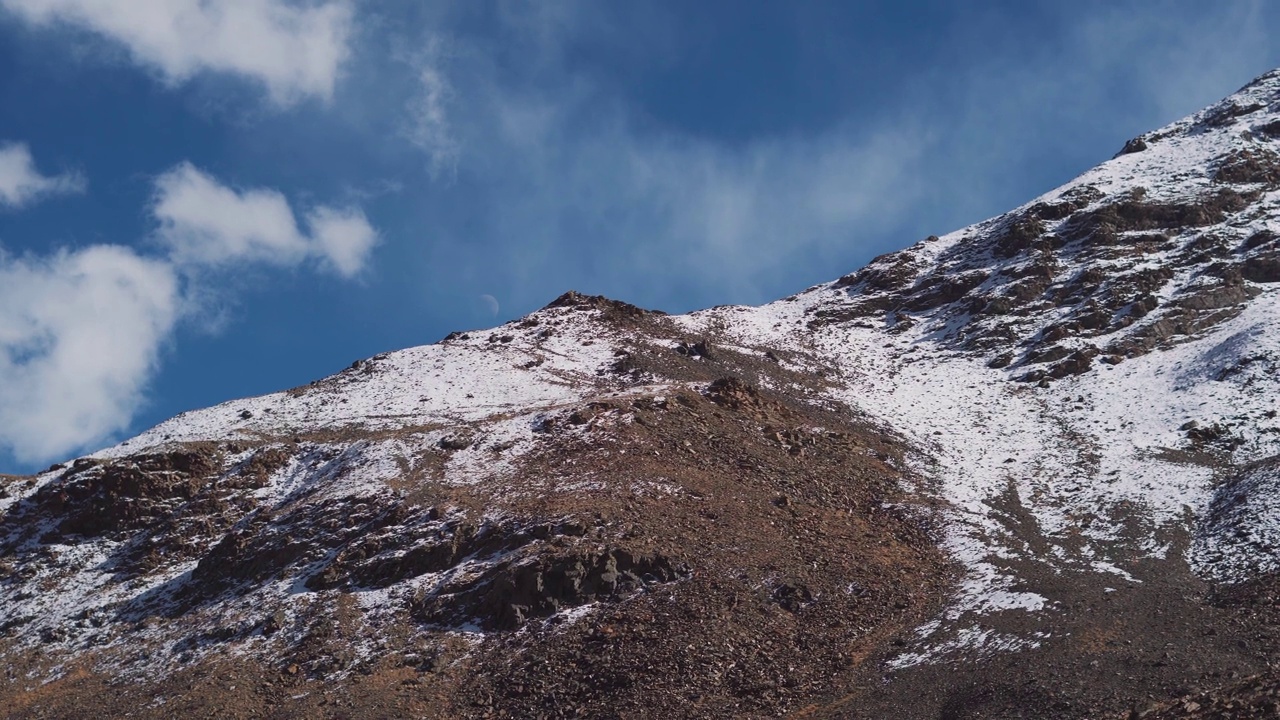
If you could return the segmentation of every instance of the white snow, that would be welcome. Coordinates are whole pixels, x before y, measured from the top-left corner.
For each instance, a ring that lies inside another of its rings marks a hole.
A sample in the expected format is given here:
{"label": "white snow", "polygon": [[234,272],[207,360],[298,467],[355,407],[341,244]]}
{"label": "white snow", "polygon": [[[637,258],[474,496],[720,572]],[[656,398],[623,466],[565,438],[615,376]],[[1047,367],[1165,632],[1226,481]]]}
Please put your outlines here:
{"label": "white snow", "polygon": [[[808,327],[816,312],[846,309],[861,297],[833,282],[761,307],[720,307],[671,318],[674,331],[753,355],[768,347],[796,351],[780,362],[791,371],[835,370],[827,397],[908,438],[916,449],[910,467],[945,508],[945,546],[966,572],[949,607],[918,631],[917,646],[889,663],[898,668],[968,651],[984,653],[1035,647],[1043,636],[1014,637],[980,625],[985,615],[1058,612],[1058,603],[1011,568],[1034,562],[1045,572],[1099,572],[1134,585],[1144,582],[1133,560],[1166,557],[1173,547],[1158,530],[1205,519],[1188,556],[1195,570],[1213,579],[1233,581],[1280,568],[1280,466],[1264,461],[1280,455],[1280,287],[1251,284],[1259,292],[1238,315],[1185,342],[1042,386],[1012,381],[1019,371],[988,368],[989,354],[957,350],[946,339],[970,322],[1008,329],[1023,338],[1062,320],[1065,310],[1050,306],[1021,317],[971,318],[952,307]],[[337,497],[387,494],[397,478],[431,470],[443,444],[452,444],[439,472],[424,480],[455,487],[502,482],[537,445],[542,422],[589,398],[663,395],[677,384],[621,387],[604,373],[618,348],[593,309],[545,308],[528,321],[378,356],[309,386],[184,413],[93,457],[116,458],[191,440],[300,447],[256,496],[277,509],[311,492]],[[1094,208],[1141,188],[1148,202],[1186,201],[1214,191],[1213,162],[1232,150],[1271,143],[1250,128],[1280,119],[1272,108],[1209,127],[1198,125],[1213,109],[1146,135],[1148,149],[1116,158],[1030,203],[1058,201],[1089,186],[1103,193]],[[72,546],[52,545],[38,576],[0,590],[0,621],[30,616],[28,637],[53,628],[71,628],[68,644],[89,642],[96,629],[73,618],[106,612],[193,569],[194,562],[167,566],[138,584],[114,583],[107,561],[119,544],[101,540]],[[1263,229],[1280,233],[1280,192],[1268,192],[1236,220],[1171,238],[1172,248],[1135,258],[1083,259],[1066,252],[1057,277],[1073,277],[1088,267],[1110,276],[1158,266],[1175,270],[1155,294],[1167,302],[1201,281],[1198,267],[1177,263],[1177,253],[1202,232],[1241,240]],[[987,246],[1008,215],[917,244],[903,253],[917,271],[971,272],[996,262]],[[484,567],[464,564],[444,574],[423,576],[387,589],[358,593],[361,606],[374,616],[417,590]],[[203,613],[206,617],[305,600],[294,578]],[[1188,446],[1189,423],[1226,429],[1240,443],[1212,458]],[[1,514],[59,476],[53,471],[9,486]],[[1236,104],[1276,102],[1280,77],[1275,75],[1233,97]],[[1064,347],[1100,347],[1156,322],[1150,316],[1108,336],[1064,339]],[[600,489],[595,479],[574,484],[550,479],[519,491],[588,493]],[[679,493],[665,478],[633,486],[636,493]],[[1126,535],[1136,521],[1149,532],[1136,540]],[[591,610],[580,608],[563,614],[570,621]],[[105,630],[97,642],[122,642]],[[56,588],[27,596],[25,587]],[[359,430],[353,442],[340,439],[348,430]],[[622,413],[600,422],[629,422]]]}

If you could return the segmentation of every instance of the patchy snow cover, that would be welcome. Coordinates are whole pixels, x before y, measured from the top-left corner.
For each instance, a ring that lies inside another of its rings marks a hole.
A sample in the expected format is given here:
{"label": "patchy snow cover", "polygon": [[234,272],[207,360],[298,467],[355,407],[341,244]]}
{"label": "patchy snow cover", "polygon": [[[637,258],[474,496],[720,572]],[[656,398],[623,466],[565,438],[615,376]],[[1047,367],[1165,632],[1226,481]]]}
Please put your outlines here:
{"label": "patchy snow cover", "polygon": [[[1018,566],[1051,575],[1069,571],[1107,574],[1115,585],[1144,581],[1131,563],[1134,557],[1163,557],[1175,548],[1161,528],[1200,523],[1189,557],[1199,573],[1230,582],[1280,567],[1280,473],[1269,459],[1280,456],[1280,424],[1275,405],[1280,392],[1280,290],[1275,283],[1245,283],[1253,295],[1235,314],[1177,342],[1045,383],[1013,382],[1026,367],[990,367],[993,354],[1013,347],[966,347],[955,339],[969,325],[1019,338],[1040,338],[1069,312],[1049,302],[1019,314],[976,318],[956,302],[815,324],[813,318],[851,308],[876,292],[836,281],[761,307],[720,307],[669,319],[675,331],[710,337],[749,356],[769,347],[804,350],[782,364],[799,371],[834,368],[827,397],[878,420],[912,441],[916,470],[946,509],[947,547],[968,572],[951,606],[919,632],[919,644],[890,663],[899,668],[975,649],[980,653],[1036,646],[1043,636],[1016,637],[980,626],[984,617],[1057,611],[1055,597]],[[300,496],[377,497],[399,478],[429,471],[425,450],[448,444],[451,453],[433,480],[455,488],[502,480],[537,443],[538,430],[548,415],[598,394],[660,394],[668,386],[641,384],[620,391],[600,378],[618,351],[590,311],[548,307],[525,321],[375,357],[308,386],[186,413],[92,457],[116,459],[179,442],[249,440],[301,447],[255,494],[272,508],[284,508]],[[1085,212],[1140,192],[1146,202],[1193,202],[1215,189],[1213,171],[1224,156],[1241,149],[1267,149],[1280,77],[1273,73],[1205,112],[1144,136],[1145,149],[1120,156],[1011,213],[919,244],[872,266],[903,260],[917,278],[987,268],[995,271],[972,291],[982,293],[1023,267],[1020,259],[993,256],[992,238],[1029,207],[1089,194]],[[105,540],[73,546],[50,545],[51,560],[34,576],[0,589],[0,622],[28,617],[33,641],[42,635],[79,647],[109,646],[120,638],[97,619],[141,598],[160,599],[195,563],[174,563],[136,583],[111,583],[116,542]],[[1206,262],[1184,261],[1193,242],[1214,233],[1237,240],[1280,229],[1280,192],[1258,188],[1256,200],[1221,223],[1173,234],[1164,250],[1103,258],[1068,254],[1056,276],[1069,279],[1095,269],[1105,277],[1151,269],[1170,270],[1154,294],[1163,305],[1207,283]],[[482,572],[483,566],[467,564],[358,595],[360,605],[374,614],[453,574]],[[306,596],[295,577],[234,600],[245,615],[262,606],[300,607]],[[1105,347],[1158,323],[1149,316],[1100,336],[1061,338],[1066,348]],[[59,477],[53,471],[11,486],[0,513]],[[659,478],[635,492],[678,493],[679,488]],[[1188,433],[1211,431],[1219,445],[1194,446]],[[588,483],[544,487],[547,492],[590,492]],[[1069,218],[1046,222],[1045,233],[1058,232]],[[200,608],[209,618],[237,608]],[[360,440],[345,443],[343,432],[359,428]],[[570,620],[590,611],[586,606],[564,614]],[[56,587],[57,592],[29,593],[35,586]]]}
{"label": "patchy snow cover", "polygon": [[1204,529],[1193,546],[1192,557],[1213,579],[1230,580],[1280,571],[1280,556],[1276,553],[1280,545],[1280,465],[1273,461],[1249,468],[1230,480],[1215,498],[1207,515]]}
{"label": "patchy snow cover", "polygon": [[[1242,356],[1280,357],[1280,294],[1269,290],[1240,315],[1205,337],[1044,387],[1007,381],[1008,371],[987,368],[982,358],[940,349],[927,339],[908,333],[889,339],[875,328],[828,328],[815,337],[824,357],[835,359],[844,373],[838,398],[904,433],[923,451],[918,465],[951,509],[948,547],[970,572],[945,617],[950,620],[1014,610],[1037,612],[1053,605],[1047,598],[1025,589],[1027,580],[1002,569],[1009,558],[1048,560],[1059,567],[1088,568],[1140,581],[1107,557],[1116,552],[1123,528],[1111,511],[1128,503],[1141,508],[1152,527],[1203,514],[1214,495],[1216,469],[1173,451],[1187,445],[1183,425],[1192,420],[1203,426],[1232,423],[1246,442],[1234,453],[1244,460],[1280,454],[1280,425],[1274,417],[1280,377],[1258,374],[1247,381],[1218,378]],[[1248,499],[1213,520],[1217,541],[1203,541],[1193,557],[1201,571],[1220,579],[1241,579],[1260,569],[1275,569],[1275,550],[1280,547],[1280,475],[1273,470],[1253,472],[1237,491]],[[716,318],[751,341],[768,342],[770,332],[791,332],[799,307],[785,302],[759,308],[751,317],[736,312]],[[895,661],[894,668],[920,662],[966,646],[954,638]],[[1159,558],[1168,547],[1150,541],[1135,548],[1145,555]],[[992,647],[991,633],[968,630],[958,636]],[[814,290],[804,302],[819,305],[832,290]],[[1245,540],[1221,540],[1244,526]],[[1077,548],[1080,537],[1091,542]]]}
{"label": "patchy snow cover", "polygon": [[296,433],[348,427],[400,429],[408,426],[451,427],[512,413],[572,404],[597,388],[597,371],[613,360],[608,342],[598,342],[585,318],[571,317],[562,324],[555,322],[569,314],[555,308],[541,311],[545,323],[525,329],[513,322],[490,331],[390,353],[354,363],[348,370],[313,384],[288,391],[233,401],[179,415],[132,439],[93,455],[102,458],[125,456],[169,442],[292,437]]}
{"label": "patchy snow cover", "polygon": [[[1276,567],[1280,543],[1280,476],[1271,464],[1247,472],[1215,501],[1224,467],[1280,455],[1280,423],[1275,414],[1280,391],[1280,293],[1274,285],[1253,285],[1259,293],[1239,314],[1186,341],[1047,385],[1010,382],[1021,371],[988,367],[991,352],[966,352],[946,342],[958,327],[973,319],[948,307],[911,314],[903,329],[901,312],[887,312],[885,320],[807,326],[807,319],[860,298],[837,282],[758,308],[716,308],[679,319],[690,332],[722,326],[743,344],[812,344],[844,374],[834,396],[907,435],[921,451],[919,467],[951,509],[947,546],[969,571],[958,596],[943,618],[951,623],[994,613],[1053,610],[1052,600],[1028,589],[1030,582],[1008,570],[1011,557],[1045,563],[1052,573],[1069,568],[1111,573],[1128,582],[1141,582],[1112,555],[1163,557],[1170,545],[1155,534],[1161,526],[1203,516],[1215,503],[1190,559],[1202,575],[1233,582]],[[1273,73],[1217,106],[1151,134],[1145,151],[1122,155],[1007,215],[918,244],[902,253],[921,275],[951,257],[993,265],[987,241],[1007,220],[1039,203],[1055,202],[1089,186],[1101,192],[1087,209],[1101,207],[1142,187],[1146,202],[1190,202],[1212,190],[1211,173],[1220,159],[1238,149],[1272,142],[1251,129],[1280,119],[1274,110],[1204,124],[1225,108],[1275,104],[1280,77]],[[1175,250],[1109,262],[1108,274],[1160,267],[1175,269],[1158,294],[1164,302],[1203,282],[1204,265],[1175,264]],[[1263,231],[1280,232],[1280,193],[1266,192],[1246,211],[1223,226],[1199,228],[1181,244],[1218,232],[1242,239]],[[941,623],[923,628],[926,637],[939,633],[935,645],[897,658],[894,668],[926,661],[966,647],[992,646],[991,632]],[[1188,429],[1220,427],[1235,441],[1215,457],[1188,450]],[[1018,319],[1029,337],[1061,320],[1065,311],[1052,306]],[[1133,507],[1152,531],[1135,544],[1124,537]],[[1087,342],[1100,346],[1144,328],[1142,321]],[[1081,347],[1085,340],[1067,337],[1062,344]],[[1068,266],[1058,276],[1071,277],[1081,272]]]}

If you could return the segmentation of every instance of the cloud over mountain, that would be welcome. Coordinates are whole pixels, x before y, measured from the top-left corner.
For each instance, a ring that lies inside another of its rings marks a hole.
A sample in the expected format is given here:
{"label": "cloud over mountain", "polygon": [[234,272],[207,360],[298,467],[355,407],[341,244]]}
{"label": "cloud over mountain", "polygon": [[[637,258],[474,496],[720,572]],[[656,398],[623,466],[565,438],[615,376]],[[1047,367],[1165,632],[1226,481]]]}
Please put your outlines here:
{"label": "cloud over mountain", "polygon": [[147,259],[122,246],[100,245],[76,251],[62,251],[48,258],[0,258],[0,444],[8,446],[23,460],[45,459],[125,428],[143,397],[144,387],[156,368],[163,343],[170,336],[181,311],[181,290],[172,266],[163,260]]}
{"label": "cloud over mountain", "polygon": [[[234,190],[186,162],[157,177],[151,213],[163,253],[151,257],[125,245],[103,244],[57,251],[48,256],[9,256],[0,251],[0,444],[25,463],[47,460],[124,431],[144,401],[147,385],[157,370],[163,350],[184,318],[200,308],[209,294],[206,278],[211,271],[255,264],[289,267],[312,262],[346,279],[363,270],[378,235],[359,208],[316,206],[303,213],[308,232],[303,233],[285,196],[274,189]],[[34,173],[25,145],[14,151],[33,179],[5,186],[5,155],[0,153],[0,198],[30,199],[36,191],[49,192],[70,180],[48,179]]]}

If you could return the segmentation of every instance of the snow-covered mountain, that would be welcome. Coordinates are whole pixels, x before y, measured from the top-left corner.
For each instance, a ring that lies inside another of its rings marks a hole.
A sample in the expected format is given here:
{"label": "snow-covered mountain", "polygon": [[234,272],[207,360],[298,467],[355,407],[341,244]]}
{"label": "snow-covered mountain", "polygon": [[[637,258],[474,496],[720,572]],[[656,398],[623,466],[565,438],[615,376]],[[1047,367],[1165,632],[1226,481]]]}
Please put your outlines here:
{"label": "snow-covered mountain", "polygon": [[215,706],[248,715],[575,717],[584,716],[1084,717],[1187,716],[1228,704],[1267,718],[1280,555],[1280,72],[1269,73],[1201,113],[1130,141],[1114,159],[1009,213],[885,256],[847,276],[762,307],[725,306],[674,317],[575,292],[514,323],[372,358],[310,385],[180,415],[124,443],[29,478],[0,478],[0,647],[10,666],[1,696],[17,716],[72,716],[111,706],[162,717]]}

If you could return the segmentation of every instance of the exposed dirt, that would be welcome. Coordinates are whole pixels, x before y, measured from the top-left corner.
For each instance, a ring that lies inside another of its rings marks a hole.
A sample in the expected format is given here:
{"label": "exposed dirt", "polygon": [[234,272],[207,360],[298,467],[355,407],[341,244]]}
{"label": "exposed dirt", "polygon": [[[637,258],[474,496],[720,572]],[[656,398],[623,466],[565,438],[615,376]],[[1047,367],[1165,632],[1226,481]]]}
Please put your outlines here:
{"label": "exposed dirt", "polygon": [[[452,333],[441,342],[465,354],[502,352],[502,368],[542,371],[575,390],[524,410],[510,403],[477,414],[403,415],[418,424],[276,426],[232,440],[167,445],[112,460],[82,459],[36,479],[0,475],[0,524],[0,591],[15,604],[0,608],[0,717],[653,718],[1249,718],[1280,717],[1280,580],[1269,575],[1235,587],[1213,587],[1186,565],[1189,527],[1242,530],[1230,500],[1250,490],[1228,473],[1229,454],[1245,441],[1231,422],[1188,421],[1164,460],[1195,463],[1218,474],[1218,498],[1198,521],[1191,513],[1158,528],[1130,499],[1076,513],[1056,532],[1043,531],[1018,485],[983,501],[983,562],[1012,580],[1004,603],[947,615],[963,576],[941,549],[939,493],[907,463],[924,459],[898,434],[831,399],[838,372],[801,333],[784,346],[743,347],[729,340],[734,307],[690,321],[570,291],[541,311],[488,333]],[[1280,185],[1280,155],[1264,145],[1280,135],[1280,123],[1252,123],[1243,150],[1216,154],[1185,192],[1169,193],[1161,173],[1110,196],[1088,183],[920,248],[885,255],[827,287],[802,322],[814,331],[841,322],[883,331],[887,344],[916,327],[917,339],[1043,386],[1187,341],[1234,318],[1280,277],[1280,236],[1257,227],[1267,193]],[[386,369],[381,354],[287,394],[327,403]],[[1206,110],[1185,133],[1212,132],[1267,106],[1233,99]],[[1151,133],[1125,144],[1126,163],[1158,156],[1167,134]],[[1271,359],[1261,354],[1234,361],[1213,380],[1272,372]],[[570,356],[578,344],[593,347],[590,363],[566,372],[550,353]],[[1092,521],[1117,532],[1085,538]],[[1097,453],[1085,446],[1079,464],[1096,464]]]}
{"label": "exposed dirt", "polygon": [[[165,457],[195,459],[182,472],[146,457],[69,471],[58,492],[43,493],[6,521],[19,524],[87,504],[102,511],[112,532],[139,532],[153,548],[165,532],[118,522],[114,504],[148,508],[148,523],[190,521],[199,498],[220,497],[209,516],[235,528],[205,550],[193,572],[169,590],[174,603],[134,606],[132,619],[145,628],[181,627],[190,614],[278,577],[296,574],[317,594],[308,613],[261,612],[156,651],[170,655],[171,675],[152,682],[108,683],[88,652],[64,677],[46,685],[29,679],[16,659],[0,696],[11,717],[79,717],[131,711],[140,718],[217,709],[216,716],[445,717],[700,717],[725,714],[767,718],[843,692],[889,637],[915,627],[939,607],[953,582],[950,566],[938,547],[931,508],[910,505],[901,440],[840,408],[806,402],[804,391],[782,396],[726,373],[730,368],[759,382],[817,390],[822,380],[782,369],[775,353],[758,355],[693,338],[677,347],[638,343],[625,352],[619,378],[663,376],[691,383],[674,393],[604,398],[549,415],[541,430],[547,440],[520,466],[516,485],[450,488],[303,503],[268,512],[226,501],[287,460],[270,445],[233,468],[220,468],[218,447]],[[481,575],[461,574],[438,591],[411,599],[393,621],[366,618],[353,602],[358,593],[491,557]],[[226,659],[239,643],[286,642],[265,667]],[[373,635],[382,651],[363,655],[353,651],[360,637]],[[570,621],[561,612],[589,604],[592,609],[582,620]],[[474,622],[483,635],[460,635],[453,628]]]}
{"label": "exposed dirt", "polygon": [[[1052,576],[1032,566],[1023,567],[1030,587],[1056,601],[1047,613],[1009,613],[992,615],[984,624],[996,632],[1045,633],[1038,648],[910,668],[896,673],[866,676],[859,690],[837,704],[817,707],[811,717],[842,718],[912,718],[946,720],[989,718],[1077,718],[1128,717],[1130,711],[1173,706],[1196,693],[1268,670],[1275,656],[1275,619],[1223,603],[1178,560],[1146,560],[1130,566],[1137,583],[1093,572],[1065,572]],[[1234,691],[1218,691],[1219,696],[1231,697]]]}

